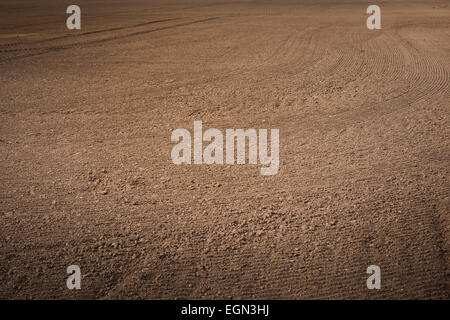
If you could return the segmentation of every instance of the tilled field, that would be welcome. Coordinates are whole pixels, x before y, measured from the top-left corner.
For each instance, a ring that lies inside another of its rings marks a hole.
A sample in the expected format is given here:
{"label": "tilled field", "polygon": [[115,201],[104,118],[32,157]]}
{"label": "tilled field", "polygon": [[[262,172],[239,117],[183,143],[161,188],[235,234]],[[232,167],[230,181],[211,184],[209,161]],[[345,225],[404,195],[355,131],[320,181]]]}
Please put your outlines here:
{"label": "tilled field", "polygon": [[[238,299],[421,298],[449,298],[449,202],[450,1],[381,1],[382,30],[367,30],[366,1],[126,1],[78,1],[82,15],[82,30],[66,29],[66,5],[56,1],[7,1],[0,2],[0,191],[0,298],[57,298]],[[179,127],[192,131],[195,120],[201,120],[204,128],[280,129],[280,167],[277,175],[262,176],[258,165],[174,165],[171,159],[171,132]],[[79,264],[82,274],[82,290],[66,289],[66,267]],[[381,267],[381,290],[367,290],[368,265]]]}

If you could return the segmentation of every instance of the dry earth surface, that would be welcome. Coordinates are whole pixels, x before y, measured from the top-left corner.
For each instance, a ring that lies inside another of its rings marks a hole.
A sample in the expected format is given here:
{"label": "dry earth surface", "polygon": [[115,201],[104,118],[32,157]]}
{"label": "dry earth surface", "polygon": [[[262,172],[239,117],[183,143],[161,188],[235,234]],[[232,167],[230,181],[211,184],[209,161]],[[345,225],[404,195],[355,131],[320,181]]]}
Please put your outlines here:
{"label": "dry earth surface", "polygon": [[[0,2],[0,189],[0,298],[64,299],[81,298],[111,299],[238,298],[307,299],[350,298],[374,299],[383,298],[449,298],[449,159],[450,1],[375,1],[382,9],[382,30],[366,29],[366,1],[86,1],[76,1],[82,11],[82,30],[70,31],[65,27],[67,2],[5,0]],[[203,128],[278,128],[280,132],[280,170],[276,176],[260,176],[259,165],[173,165],[171,158],[171,132],[177,128],[193,129],[193,120],[203,120]],[[81,267],[82,290],[66,289],[66,268],[73,263]],[[382,290],[366,289],[367,266],[381,266]]]}

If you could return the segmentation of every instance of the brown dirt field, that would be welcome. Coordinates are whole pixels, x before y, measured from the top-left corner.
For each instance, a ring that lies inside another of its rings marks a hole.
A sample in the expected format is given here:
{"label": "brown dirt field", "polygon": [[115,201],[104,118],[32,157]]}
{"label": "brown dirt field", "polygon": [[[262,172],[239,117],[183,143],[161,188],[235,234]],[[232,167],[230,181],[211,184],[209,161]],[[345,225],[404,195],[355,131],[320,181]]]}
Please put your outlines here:
{"label": "brown dirt field", "polygon": [[[0,180],[0,299],[96,298],[197,299],[312,299],[449,298],[449,201],[450,1],[375,1],[382,9],[382,30],[367,30],[367,1],[98,1],[76,1],[82,11],[82,30],[66,30],[66,4],[59,1],[7,1],[0,2]],[[261,176],[256,165],[173,165],[171,158],[171,132],[178,127],[192,130],[194,120],[203,120],[203,128],[278,128],[280,132],[280,169],[276,176]],[[79,264],[83,276],[81,290],[66,289],[66,267]],[[381,268],[381,290],[366,289],[366,268],[373,263]]]}

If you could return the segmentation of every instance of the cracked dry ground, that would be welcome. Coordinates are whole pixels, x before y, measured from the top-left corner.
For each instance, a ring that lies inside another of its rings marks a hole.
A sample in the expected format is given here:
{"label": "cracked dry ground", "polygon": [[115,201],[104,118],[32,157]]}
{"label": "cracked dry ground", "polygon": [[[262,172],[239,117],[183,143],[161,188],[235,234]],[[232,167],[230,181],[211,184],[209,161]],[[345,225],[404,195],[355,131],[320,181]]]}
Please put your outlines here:
{"label": "cracked dry ground", "polygon": [[[82,30],[70,31],[65,28],[66,7],[55,1],[8,1],[0,3],[0,156],[0,298],[104,298],[234,298],[308,299],[313,298],[449,298],[449,150],[450,1],[391,1],[382,3],[382,30],[369,30],[365,27],[367,2],[270,1],[126,1],[78,1],[82,14]],[[278,128],[280,132],[280,170],[276,176],[261,176],[257,165],[174,165],[170,159],[172,130],[179,128],[193,129],[194,120],[203,120],[203,128]],[[66,267],[79,264],[82,274],[82,290],[66,289]],[[367,267],[373,263],[381,268],[382,290],[366,289]]]}

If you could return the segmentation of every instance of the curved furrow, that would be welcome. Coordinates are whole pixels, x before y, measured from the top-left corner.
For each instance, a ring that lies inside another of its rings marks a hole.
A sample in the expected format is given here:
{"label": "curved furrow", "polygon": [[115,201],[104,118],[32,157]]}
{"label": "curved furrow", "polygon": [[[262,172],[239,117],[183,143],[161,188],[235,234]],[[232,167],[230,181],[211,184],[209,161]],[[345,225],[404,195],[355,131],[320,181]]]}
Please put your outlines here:
{"label": "curved furrow", "polygon": [[410,41],[398,34],[398,40],[411,54],[413,58],[412,71],[413,76],[406,78],[412,85],[407,97],[411,99],[410,103],[414,103],[418,101],[424,100],[426,101],[435,97],[436,94],[444,94],[448,93],[448,85],[450,78],[449,71],[445,68],[445,64],[424,52],[413,45]]}

